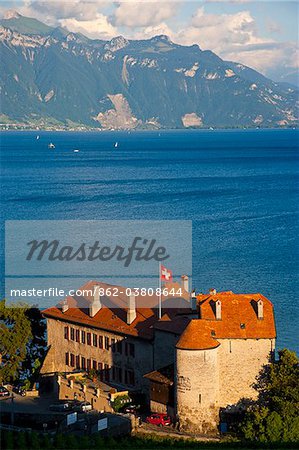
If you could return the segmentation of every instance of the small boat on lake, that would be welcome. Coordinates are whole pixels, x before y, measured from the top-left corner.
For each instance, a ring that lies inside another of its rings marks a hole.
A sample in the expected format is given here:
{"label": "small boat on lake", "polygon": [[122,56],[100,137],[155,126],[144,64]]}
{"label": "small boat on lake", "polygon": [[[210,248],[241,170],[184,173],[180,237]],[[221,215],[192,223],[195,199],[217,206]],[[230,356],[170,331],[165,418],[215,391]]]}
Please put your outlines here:
{"label": "small boat on lake", "polygon": [[49,149],[55,149],[55,145],[51,142],[48,146]]}
{"label": "small boat on lake", "polygon": [[78,149],[74,149],[74,153],[78,153],[80,150]]}
{"label": "small boat on lake", "polygon": [[117,148],[118,146],[118,142],[115,142],[114,147]]}

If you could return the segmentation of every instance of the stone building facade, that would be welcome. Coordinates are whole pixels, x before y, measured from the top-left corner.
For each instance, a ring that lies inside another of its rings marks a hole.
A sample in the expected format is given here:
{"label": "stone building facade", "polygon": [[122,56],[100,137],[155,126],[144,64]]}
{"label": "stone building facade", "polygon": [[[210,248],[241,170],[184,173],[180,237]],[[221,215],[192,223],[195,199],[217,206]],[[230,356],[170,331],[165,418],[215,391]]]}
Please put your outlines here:
{"label": "stone building facade", "polygon": [[180,422],[181,428],[199,432],[208,432],[216,429],[219,423],[219,410],[237,403],[244,398],[254,398],[256,394],[253,385],[262,367],[269,362],[274,352],[276,336],[273,305],[267,298],[260,294],[235,294],[231,291],[218,293],[213,289],[207,294],[190,294],[185,275],[182,279],[181,308],[166,307],[168,299],[163,298],[162,307],[163,314],[159,319],[157,307],[139,307],[139,299],[144,303],[144,298],[120,295],[116,307],[109,306],[109,298],[99,297],[96,288],[108,286],[97,282],[89,282],[82,288],[91,293],[79,305],[75,297],[68,297],[62,304],[44,311],[47,322],[49,350],[42,369],[42,373],[64,372],[69,373],[78,370],[97,370],[100,380],[120,390],[124,389],[145,394],[153,411],[164,411],[176,416]]}

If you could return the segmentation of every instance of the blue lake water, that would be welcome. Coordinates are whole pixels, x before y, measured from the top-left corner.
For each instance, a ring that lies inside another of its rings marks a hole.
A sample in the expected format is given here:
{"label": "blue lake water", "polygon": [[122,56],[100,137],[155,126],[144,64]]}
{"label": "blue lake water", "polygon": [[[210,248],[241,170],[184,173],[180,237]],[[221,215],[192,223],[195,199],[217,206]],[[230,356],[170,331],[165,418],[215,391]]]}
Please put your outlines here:
{"label": "blue lake water", "polygon": [[[275,308],[279,347],[287,346],[298,351],[298,239],[298,149],[299,133],[294,130],[272,130],[228,131],[117,132],[91,133],[39,132],[40,139],[36,140],[36,132],[9,132],[1,134],[2,226],[2,245],[3,243],[3,220],[90,219],[187,219],[193,221],[193,284],[200,291],[207,291],[210,287],[238,292],[261,292],[273,301]],[[50,141],[55,143],[55,150],[47,149]],[[79,147],[80,153],[72,152]],[[120,145],[114,147],[116,140]]]}

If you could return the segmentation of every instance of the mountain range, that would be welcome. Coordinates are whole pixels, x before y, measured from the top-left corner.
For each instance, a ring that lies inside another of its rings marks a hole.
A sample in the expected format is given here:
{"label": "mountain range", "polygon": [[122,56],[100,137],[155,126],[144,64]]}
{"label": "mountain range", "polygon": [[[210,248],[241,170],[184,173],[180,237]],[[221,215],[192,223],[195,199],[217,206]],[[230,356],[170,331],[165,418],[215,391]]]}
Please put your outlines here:
{"label": "mountain range", "polygon": [[24,17],[15,12],[9,12],[0,22],[0,52],[2,67],[0,78],[1,109],[0,120],[2,126],[13,124],[45,128],[49,127],[119,129],[195,128],[218,127],[273,127],[298,125],[298,91],[295,86],[274,82],[251,68],[235,62],[225,61],[211,51],[202,51],[198,45],[186,46],[178,45],[163,35],[144,40],[128,40],[120,35],[108,41],[90,39],[79,33],[70,32],[62,27],[50,27],[35,19]]}

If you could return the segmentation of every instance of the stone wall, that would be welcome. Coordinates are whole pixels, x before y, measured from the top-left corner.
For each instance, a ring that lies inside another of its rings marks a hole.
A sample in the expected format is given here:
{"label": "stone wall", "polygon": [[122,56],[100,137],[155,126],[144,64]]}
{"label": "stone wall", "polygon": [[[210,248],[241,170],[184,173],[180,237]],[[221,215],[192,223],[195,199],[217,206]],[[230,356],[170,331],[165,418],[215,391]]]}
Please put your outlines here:
{"label": "stone wall", "polygon": [[166,405],[162,403],[151,400],[150,405],[151,412],[162,413],[164,413],[168,415],[172,418],[176,417],[175,416],[175,410],[173,407]]}
{"label": "stone wall", "polygon": [[217,405],[219,380],[218,375],[217,348],[209,350],[183,350],[177,349],[176,356],[177,371],[175,388],[177,403],[177,411],[179,418],[181,429],[197,432],[204,433],[215,430],[218,419],[218,409]]}
{"label": "stone wall", "polygon": [[228,405],[237,403],[242,398],[256,398],[257,392],[253,389],[253,385],[262,367],[268,363],[271,353],[275,347],[275,341],[270,339],[225,339],[218,341],[222,344],[218,347],[219,387],[219,405],[224,407]]}
{"label": "stone wall", "polygon": [[96,389],[88,386],[85,386],[75,382],[73,383],[58,376],[59,394],[58,398],[61,400],[74,400],[76,394],[77,400],[82,401],[86,401],[90,402],[93,408],[98,411],[105,412],[114,412],[110,404],[107,394],[100,389]]}
{"label": "stone wall", "polygon": [[[42,373],[51,372],[70,372],[75,369],[66,365],[65,356],[66,352],[82,356],[93,361],[100,362],[104,365],[107,364],[109,368],[115,367],[119,367],[123,370],[132,370],[135,374],[135,384],[134,389],[148,390],[148,381],[143,378],[143,375],[153,370],[153,346],[150,342],[132,337],[125,337],[118,334],[74,324],[47,318],[47,325],[48,344],[50,349],[44,363]],[[72,327],[77,330],[94,333],[103,336],[104,347],[105,347],[105,337],[108,337],[111,345],[111,339],[122,340],[122,354],[117,352],[113,352],[111,347],[108,349],[96,347],[64,338],[64,326]],[[134,344],[135,356],[126,356],[124,346],[125,342]],[[125,385],[123,372],[122,379],[122,385]],[[110,380],[112,380],[111,373],[110,369]]]}
{"label": "stone wall", "polygon": [[268,364],[275,347],[275,339],[224,339],[219,341],[221,346],[211,350],[177,350],[176,356],[177,360],[176,392],[177,410],[182,428],[194,431],[204,432],[216,430],[219,420],[219,408],[238,403],[242,398],[256,398],[257,394],[253,386],[259,373],[264,366]]}

